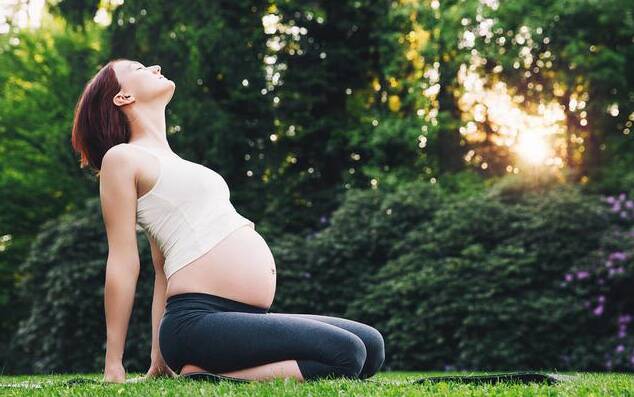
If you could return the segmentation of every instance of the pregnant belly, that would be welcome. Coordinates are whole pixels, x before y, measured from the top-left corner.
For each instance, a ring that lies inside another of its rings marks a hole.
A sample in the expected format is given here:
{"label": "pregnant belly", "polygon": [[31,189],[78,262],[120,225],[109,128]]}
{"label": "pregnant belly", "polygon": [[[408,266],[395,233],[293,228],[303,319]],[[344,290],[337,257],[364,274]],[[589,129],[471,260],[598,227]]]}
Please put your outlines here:
{"label": "pregnant belly", "polygon": [[247,225],[235,230],[202,256],[173,274],[168,281],[166,297],[181,293],[192,292],[203,292],[231,299],[259,307],[269,308],[274,300],[276,285],[276,269],[273,256],[266,242],[258,232]]}

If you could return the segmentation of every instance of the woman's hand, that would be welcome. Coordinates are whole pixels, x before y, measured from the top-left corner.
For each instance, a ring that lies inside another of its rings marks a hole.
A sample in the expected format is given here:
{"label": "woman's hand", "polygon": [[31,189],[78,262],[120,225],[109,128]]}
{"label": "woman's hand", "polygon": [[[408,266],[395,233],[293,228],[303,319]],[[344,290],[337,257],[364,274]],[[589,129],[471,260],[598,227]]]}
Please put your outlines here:
{"label": "woman's hand", "polygon": [[177,377],[177,375],[172,369],[168,367],[164,360],[156,360],[151,363],[150,367],[144,377],[145,379],[149,379],[163,376],[168,377]]}
{"label": "woman's hand", "polygon": [[106,363],[104,370],[104,382],[111,383],[124,383],[126,375],[125,370],[121,362],[116,362],[114,363]]}

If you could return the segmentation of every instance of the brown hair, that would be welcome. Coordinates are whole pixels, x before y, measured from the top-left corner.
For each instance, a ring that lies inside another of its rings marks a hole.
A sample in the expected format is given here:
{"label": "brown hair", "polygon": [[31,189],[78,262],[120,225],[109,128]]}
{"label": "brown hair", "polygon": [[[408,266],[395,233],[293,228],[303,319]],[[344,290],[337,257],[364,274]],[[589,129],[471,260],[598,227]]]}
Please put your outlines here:
{"label": "brown hair", "polygon": [[118,58],[110,61],[98,71],[94,77],[87,83],[75,107],[75,111],[71,141],[73,149],[81,155],[80,164],[81,169],[89,166],[95,170],[98,178],[101,167],[102,160],[107,150],[118,144],[128,142],[131,134],[129,120],[123,111],[111,101],[121,88],[112,65],[117,61],[128,60],[124,58]]}

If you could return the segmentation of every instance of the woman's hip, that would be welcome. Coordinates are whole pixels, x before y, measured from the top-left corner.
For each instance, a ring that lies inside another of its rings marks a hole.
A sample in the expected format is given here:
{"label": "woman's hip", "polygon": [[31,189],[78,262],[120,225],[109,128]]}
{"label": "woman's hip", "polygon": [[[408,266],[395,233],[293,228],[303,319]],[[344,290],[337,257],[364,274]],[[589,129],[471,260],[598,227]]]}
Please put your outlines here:
{"label": "woman's hip", "polygon": [[263,314],[267,313],[268,309],[248,304],[220,296],[199,292],[189,292],[170,296],[167,300],[163,316],[160,321],[159,330],[159,343],[162,354],[169,366],[173,369],[179,368],[186,363],[180,361],[197,348],[196,345],[204,335],[197,336],[197,340],[191,336],[200,334],[200,320],[216,313],[240,313]]}

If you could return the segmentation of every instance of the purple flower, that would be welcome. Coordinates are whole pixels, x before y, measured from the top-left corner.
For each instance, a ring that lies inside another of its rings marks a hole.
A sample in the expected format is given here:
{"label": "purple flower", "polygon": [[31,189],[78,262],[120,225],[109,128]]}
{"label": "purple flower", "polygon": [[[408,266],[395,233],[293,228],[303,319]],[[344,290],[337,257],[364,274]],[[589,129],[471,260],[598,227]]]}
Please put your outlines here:
{"label": "purple flower", "polygon": [[605,302],[605,297],[604,295],[600,295],[598,299],[598,301],[602,303]]}
{"label": "purple flower", "polygon": [[578,279],[583,279],[589,277],[589,273],[586,271],[580,271],[576,273]]}
{"label": "purple flower", "polygon": [[619,344],[615,350],[617,353],[620,353],[624,351],[624,347],[621,343],[620,346]]}
{"label": "purple flower", "polygon": [[623,201],[627,198],[626,197],[625,193],[621,193],[619,196],[619,200],[622,201]]}
{"label": "purple flower", "polygon": [[618,335],[619,338],[623,338],[625,337],[627,333],[625,329],[620,329]]}
{"label": "purple flower", "polygon": [[610,254],[608,260],[613,261],[622,261],[626,259],[626,256],[624,252],[618,251]]}
{"label": "purple flower", "polygon": [[320,217],[320,221],[322,224],[327,222],[327,220],[326,216],[321,215],[323,216]]}
{"label": "purple flower", "polygon": [[631,358],[631,360],[630,360],[633,365],[634,363],[634,355],[632,355]]}
{"label": "purple flower", "polygon": [[613,204],[615,202],[615,198],[612,196],[608,196],[606,200],[609,204]]}
{"label": "purple flower", "polygon": [[630,209],[633,208],[634,208],[634,202],[630,200],[627,200],[625,204],[626,207]]}
{"label": "purple flower", "polygon": [[628,218],[627,217],[627,213],[625,211],[621,211],[620,213],[620,217],[624,219]]}
{"label": "purple flower", "polygon": [[593,314],[596,316],[601,316],[603,312],[604,307],[602,306],[604,305],[599,305],[593,310]]}
{"label": "purple flower", "polygon": [[609,261],[606,261],[605,266],[609,268],[610,268],[613,264],[611,260],[607,260]]}
{"label": "purple flower", "polygon": [[620,315],[619,318],[619,323],[629,323],[631,321],[632,317],[630,314],[626,314],[624,315]]}
{"label": "purple flower", "polygon": [[621,267],[614,269],[609,269],[609,276],[613,275],[614,274],[620,274],[624,272],[624,269]]}
{"label": "purple flower", "polygon": [[611,211],[615,213],[620,211],[621,209],[620,201],[619,203],[618,201],[614,203],[611,208]]}
{"label": "purple flower", "polygon": [[573,275],[569,273],[568,272],[565,276],[565,280],[568,282],[572,281],[573,279]]}

